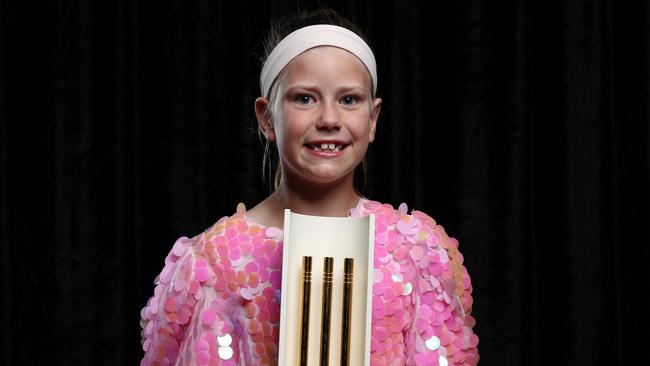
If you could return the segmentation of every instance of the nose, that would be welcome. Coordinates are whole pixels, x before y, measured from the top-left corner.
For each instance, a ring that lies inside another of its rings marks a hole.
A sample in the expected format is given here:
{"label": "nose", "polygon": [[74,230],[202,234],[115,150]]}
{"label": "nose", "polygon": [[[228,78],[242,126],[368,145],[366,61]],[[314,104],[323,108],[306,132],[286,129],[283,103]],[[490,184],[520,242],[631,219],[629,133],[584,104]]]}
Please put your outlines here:
{"label": "nose", "polygon": [[340,117],[337,103],[332,101],[327,101],[322,103],[320,118],[318,120],[316,128],[321,129],[329,130],[331,129],[336,130],[340,129],[341,125]]}

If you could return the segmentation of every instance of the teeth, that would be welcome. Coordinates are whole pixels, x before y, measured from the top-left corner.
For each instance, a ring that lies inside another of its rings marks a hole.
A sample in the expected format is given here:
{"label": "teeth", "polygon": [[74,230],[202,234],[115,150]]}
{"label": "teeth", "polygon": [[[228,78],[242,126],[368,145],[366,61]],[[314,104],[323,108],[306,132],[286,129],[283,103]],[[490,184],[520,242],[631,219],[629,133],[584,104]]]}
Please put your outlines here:
{"label": "teeth", "polygon": [[314,150],[319,151],[330,151],[337,152],[341,150],[343,145],[339,145],[331,143],[323,143],[319,145],[313,145]]}

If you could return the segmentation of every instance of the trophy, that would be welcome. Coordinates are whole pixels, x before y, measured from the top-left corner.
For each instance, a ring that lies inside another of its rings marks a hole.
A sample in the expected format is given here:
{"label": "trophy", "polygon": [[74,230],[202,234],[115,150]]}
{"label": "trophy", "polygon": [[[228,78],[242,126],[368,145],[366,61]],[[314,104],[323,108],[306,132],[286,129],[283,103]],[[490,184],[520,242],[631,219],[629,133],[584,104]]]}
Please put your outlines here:
{"label": "trophy", "polygon": [[279,364],[289,366],[370,365],[370,339],[374,234],[374,215],[361,218],[322,217],[297,214],[285,209],[279,355]]}

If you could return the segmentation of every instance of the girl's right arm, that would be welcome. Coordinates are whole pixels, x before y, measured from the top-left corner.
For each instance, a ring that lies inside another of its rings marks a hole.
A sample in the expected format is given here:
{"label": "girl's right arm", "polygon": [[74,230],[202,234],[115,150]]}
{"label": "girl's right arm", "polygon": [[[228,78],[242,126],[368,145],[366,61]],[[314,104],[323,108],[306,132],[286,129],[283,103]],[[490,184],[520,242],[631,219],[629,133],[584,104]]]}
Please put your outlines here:
{"label": "girl's right arm", "polygon": [[203,365],[214,364],[221,365],[234,364],[235,341],[231,336],[230,323],[219,318],[226,312],[225,303],[215,288],[220,286],[201,245],[195,245],[199,238],[190,239],[183,237],[176,242],[165,261],[165,267],[155,281],[156,285],[154,293],[141,313],[144,327],[143,334],[143,348],[145,352],[141,365]]}

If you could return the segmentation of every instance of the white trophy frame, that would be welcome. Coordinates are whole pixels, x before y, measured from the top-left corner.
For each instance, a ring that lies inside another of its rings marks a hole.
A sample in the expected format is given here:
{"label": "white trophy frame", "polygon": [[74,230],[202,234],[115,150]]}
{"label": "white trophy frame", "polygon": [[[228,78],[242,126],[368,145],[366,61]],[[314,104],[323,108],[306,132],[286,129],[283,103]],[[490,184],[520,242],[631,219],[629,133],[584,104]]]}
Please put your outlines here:
{"label": "white trophy frame", "polygon": [[370,345],[372,312],[372,281],[374,257],[374,238],[375,218],[374,214],[364,217],[328,217],[297,214],[285,209],[284,228],[280,326],[278,364],[285,366],[297,366],[299,353],[302,256],[312,256],[312,272],[310,317],[308,355],[308,366],[319,365],[323,267],[324,257],[334,257],[330,334],[329,359],[330,364],[339,364],[341,345],[343,274],[344,258],[354,258],[354,279],[352,295],[352,313],[349,364],[370,366]]}

